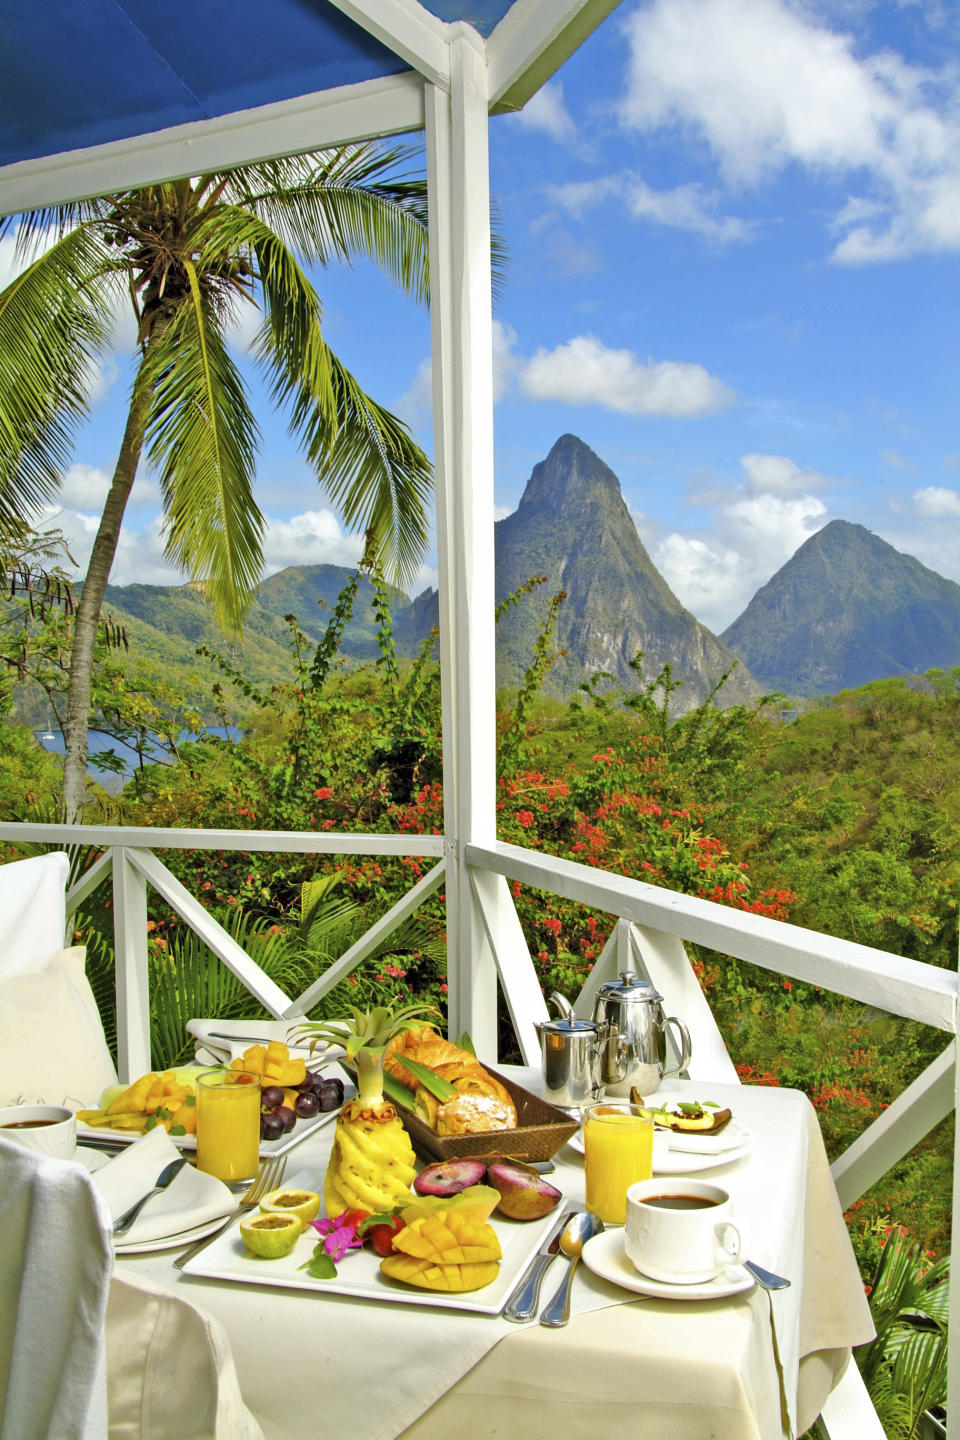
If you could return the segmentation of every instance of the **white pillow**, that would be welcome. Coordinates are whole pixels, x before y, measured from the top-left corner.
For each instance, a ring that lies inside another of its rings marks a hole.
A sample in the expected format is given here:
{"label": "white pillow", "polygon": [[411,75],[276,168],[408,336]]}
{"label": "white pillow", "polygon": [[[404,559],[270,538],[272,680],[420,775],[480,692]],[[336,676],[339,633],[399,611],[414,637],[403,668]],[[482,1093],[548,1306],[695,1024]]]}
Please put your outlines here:
{"label": "white pillow", "polygon": [[43,969],[0,977],[0,1106],[21,1103],[65,1104],[73,1109],[96,1107],[102,1090],[118,1079],[105,1039],[97,1007],[84,968],[84,946],[55,952]]}
{"label": "white pillow", "polygon": [[52,953],[64,945],[66,923],[65,898],[70,862],[65,852],[53,852],[44,855],[0,865],[0,977],[25,971],[43,970]]}

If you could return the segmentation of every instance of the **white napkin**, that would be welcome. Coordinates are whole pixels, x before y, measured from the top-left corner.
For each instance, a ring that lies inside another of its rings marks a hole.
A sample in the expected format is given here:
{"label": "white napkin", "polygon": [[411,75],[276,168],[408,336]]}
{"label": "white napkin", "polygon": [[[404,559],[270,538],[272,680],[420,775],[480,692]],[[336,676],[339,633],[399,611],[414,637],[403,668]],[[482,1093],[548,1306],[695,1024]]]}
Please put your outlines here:
{"label": "white napkin", "polygon": [[[164,1192],[152,1197],[130,1229],[121,1239],[121,1245],[135,1245],[168,1237],[232,1213],[236,1209],[237,1199],[221,1181],[186,1164]],[[161,1126],[145,1135],[93,1174],[94,1182],[106,1200],[113,1221],[152,1188],[165,1165],[179,1157],[180,1152]]]}
{"label": "white napkin", "polygon": [[[287,1044],[292,1056],[300,1056],[312,1067],[321,1060],[331,1059],[331,1046],[319,1045],[311,1058],[309,1044],[297,1046],[291,1044],[290,1035],[302,1021],[289,1019],[274,1021],[259,1019],[246,1020],[190,1019],[185,1029],[197,1039],[196,1056],[197,1062],[215,1064],[241,1057],[253,1044],[280,1041]],[[333,1054],[344,1053],[338,1046]]]}

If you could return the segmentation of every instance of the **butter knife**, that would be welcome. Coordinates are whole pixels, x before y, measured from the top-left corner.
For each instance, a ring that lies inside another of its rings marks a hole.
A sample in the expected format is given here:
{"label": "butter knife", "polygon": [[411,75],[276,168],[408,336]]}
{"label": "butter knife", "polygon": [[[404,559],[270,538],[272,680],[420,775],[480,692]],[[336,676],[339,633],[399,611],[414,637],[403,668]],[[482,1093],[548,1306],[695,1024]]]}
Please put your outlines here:
{"label": "butter knife", "polygon": [[558,1252],[560,1235],[567,1222],[578,1212],[574,1209],[565,1212],[552,1228],[506,1303],[502,1313],[504,1320],[520,1323],[533,1319],[537,1312],[541,1285],[546,1271]]}

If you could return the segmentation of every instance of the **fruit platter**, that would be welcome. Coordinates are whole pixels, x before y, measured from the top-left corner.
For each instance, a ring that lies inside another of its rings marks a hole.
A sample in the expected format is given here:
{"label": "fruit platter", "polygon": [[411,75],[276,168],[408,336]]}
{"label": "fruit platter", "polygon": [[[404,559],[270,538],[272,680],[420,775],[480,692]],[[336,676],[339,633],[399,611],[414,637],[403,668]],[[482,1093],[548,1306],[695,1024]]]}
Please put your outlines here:
{"label": "fruit platter", "polygon": [[[529,1164],[502,1156],[516,1146],[518,1110],[511,1092],[464,1048],[452,1046],[420,1018],[424,1007],[410,1006],[396,1011],[381,1005],[343,1021],[306,1023],[301,1030],[314,1043],[339,1040],[357,1079],[358,1093],[341,1106],[320,1193],[302,1185],[275,1192],[182,1267],[186,1273],[214,1278],[498,1313],[546,1235],[561,1222],[562,1193]],[[406,1119],[392,1097],[398,1084],[412,1107],[420,1106],[424,1129],[440,1138],[449,1131],[474,1152],[418,1166]]]}
{"label": "fruit platter", "polygon": [[[264,1156],[282,1153],[336,1117],[347,1092],[337,1064],[309,1070],[303,1057],[293,1057],[285,1043],[271,1040],[267,1045],[255,1044],[232,1061],[229,1068],[258,1075],[261,1085],[260,1153]],[[77,1111],[78,1139],[131,1143],[154,1128],[162,1127],[184,1152],[196,1149],[196,1077],[213,1067],[191,1065],[160,1073],[150,1072],[129,1085],[112,1085],[102,1092],[98,1107]]]}
{"label": "fruit platter", "polygon": [[406,1204],[382,1214],[353,1208],[332,1219],[316,1219],[321,1196],[302,1190],[275,1193],[262,1202],[260,1213],[227,1230],[184,1267],[185,1274],[220,1280],[494,1314],[499,1314],[537,1249],[563,1217],[555,1204],[530,1221],[512,1220],[497,1208],[501,1193],[490,1185],[474,1184],[445,1197],[413,1191]]}

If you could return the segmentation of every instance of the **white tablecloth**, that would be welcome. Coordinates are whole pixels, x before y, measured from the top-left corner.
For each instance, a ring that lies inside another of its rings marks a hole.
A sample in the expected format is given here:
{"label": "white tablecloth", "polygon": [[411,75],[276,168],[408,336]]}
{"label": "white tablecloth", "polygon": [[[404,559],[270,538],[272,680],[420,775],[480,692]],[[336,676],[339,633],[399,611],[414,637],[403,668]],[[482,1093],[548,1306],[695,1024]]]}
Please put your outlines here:
{"label": "white tablecloth", "polygon": [[[409,1430],[408,1440],[477,1434],[477,1416],[482,1414],[484,1436],[593,1437],[609,1425],[658,1440],[767,1440],[799,1434],[813,1419],[853,1346],[872,1338],[870,1316],[829,1173],[815,1115],[804,1095],[790,1090],[676,1082],[676,1091],[728,1104],[757,1138],[751,1156],[702,1173],[730,1189],[754,1259],[793,1279],[791,1289],[772,1296],[757,1290],[710,1303],[642,1299],[601,1280],[581,1265],[574,1287],[573,1321],[563,1330],[515,1326],[497,1317],[188,1278],[172,1269],[170,1252],[119,1261],[162,1283],[188,1286],[192,1299],[220,1319],[228,1331],[246,1400],[270,1440],[313,1440],[317,1433],[350,1434],[353,1440],[388,1440]],[[291,1152],[287,1178],[305,1171],[320,1181],[334,1131],[330,1125]],[[583,1159],[568,1146],[557,1157],[555,1181],[574,1202],[583,1200]],[[547,1276],[545,1300],[563,1276],[561,1258]],[[523,1084],[538,1084],[532,1072],[517,1072]]]}

